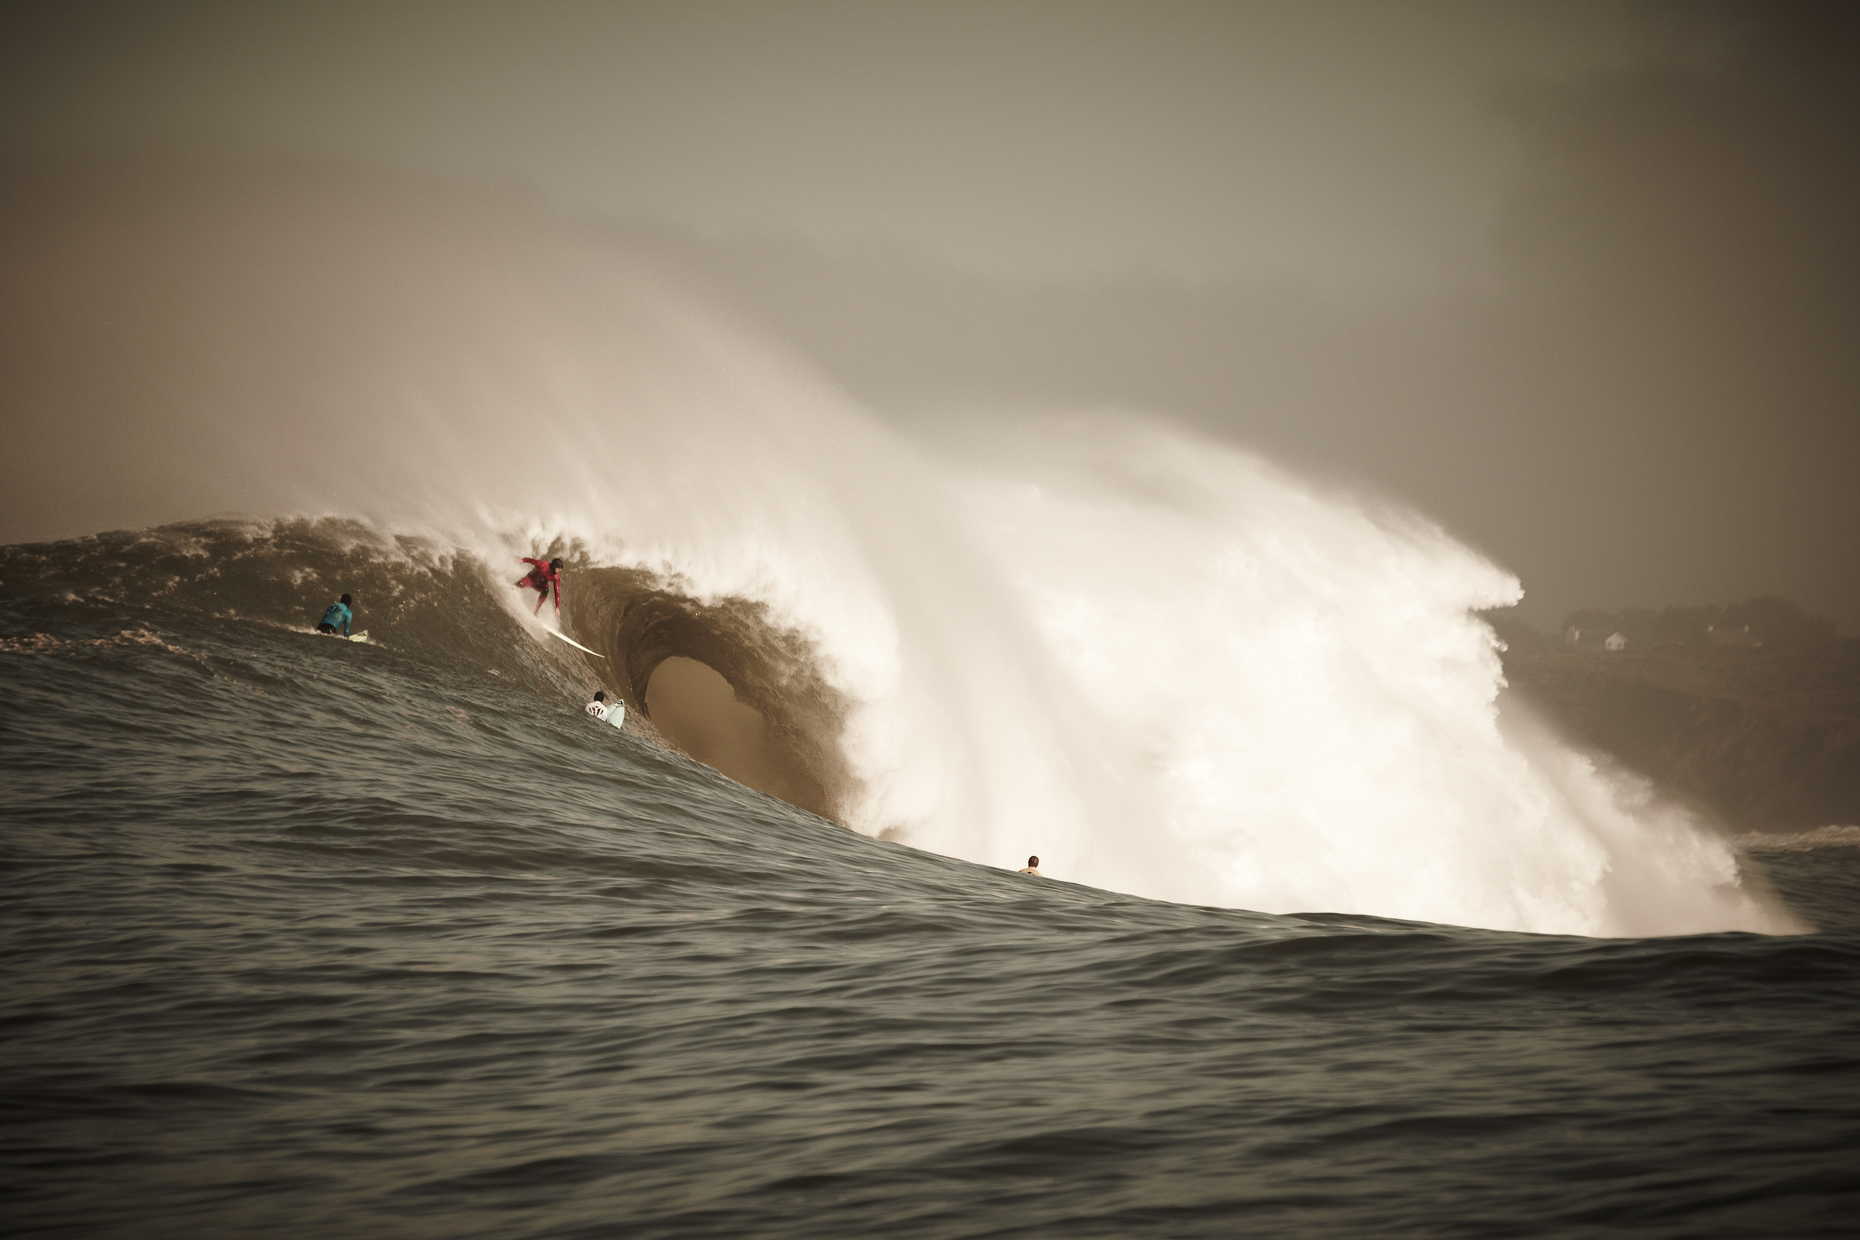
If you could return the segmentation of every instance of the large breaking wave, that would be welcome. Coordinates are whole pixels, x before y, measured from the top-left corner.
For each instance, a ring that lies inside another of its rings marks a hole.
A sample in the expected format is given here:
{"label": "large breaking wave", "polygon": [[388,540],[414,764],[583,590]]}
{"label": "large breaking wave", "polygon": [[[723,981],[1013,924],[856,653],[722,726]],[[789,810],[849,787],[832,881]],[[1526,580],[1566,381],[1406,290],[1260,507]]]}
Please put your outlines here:
{"label": "large breaking wave", "polygon": [[[19,373],[17,432],[33,463],[5,512],[11,529],[43,510],[92,530],[234,512],[320,519],[246,522],[12,554],[10,566],[98,588],[111,554],[119,590],[222,598],[228,614],[281,621],[354,584],[371,629],[460,670],[500,671],[513,656],[570,683],[603,682],[685,747],[747,781],[862,831],[992,865],[1036,854],[1053,875],[1138,894],[1271,911],[1329,910],[1548,932],[1628,934],[1793,928],[1740,878],[1736,852],[1685,814],[1539,732],[1504,701],[1495,636],[1473,613],[1517,601],[1518,581],[1417,516],[1313,486],[1252,456],[1143,417],[1110,413],[983,422],[929,444],[887,427],[787,358],[694,308],[600,236],[436,189],[330,180],[324,173],[196,170],[135,177],[133,195],[63,174],[9,201],[19,279],[6,294]],[[569,558],[565,628],[607,657],[597,662],[526,635],[515,557],[545,550]],[[707,667],[735,690],[719,700]]]}

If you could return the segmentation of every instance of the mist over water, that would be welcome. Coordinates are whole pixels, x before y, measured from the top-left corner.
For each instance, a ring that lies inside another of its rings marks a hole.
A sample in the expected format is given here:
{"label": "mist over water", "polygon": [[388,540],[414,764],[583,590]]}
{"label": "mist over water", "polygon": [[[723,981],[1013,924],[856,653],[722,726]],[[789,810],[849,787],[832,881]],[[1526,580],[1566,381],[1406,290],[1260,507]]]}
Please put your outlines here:
{"label": "mist over water", "polygon": [[[609,655],[606,677],[628,662],[621,612],[576,595],[603,570],[634,574],[691,615],[735,607],[757,617],[756,650],[719,652],[760,668],[759,701],[815,773],[825,811],[860,832],[995,866],[1038,854],[1047,873],[1119,892],[1273,912],[1321,910],[1540,932],[1631,935],[1798,928],[1741,879],[1735,851],[1681,811],[1563,747],[1506,703],[1493,633],[1472,613],[1517,601],[1520,583],[1419,516],[1342,495],[1138,413],[991,421],[931,444],[905,438],[791,360],[695,306],[599,235],[437,187],[369,183],[303,168],[281,174],[142,171],[123,195],[73,177],[9,204],[15,223],[37,221],[6,296],[8,369],[20,377],[19,442],[43,462],[4,501],[8,541],[233,512],[351,517],[460,550],[513,615],[530,605],[507,586],[517,556],[564,548],[572,556],[566,629]],[[820,706],[779,717],[784,683]]]}

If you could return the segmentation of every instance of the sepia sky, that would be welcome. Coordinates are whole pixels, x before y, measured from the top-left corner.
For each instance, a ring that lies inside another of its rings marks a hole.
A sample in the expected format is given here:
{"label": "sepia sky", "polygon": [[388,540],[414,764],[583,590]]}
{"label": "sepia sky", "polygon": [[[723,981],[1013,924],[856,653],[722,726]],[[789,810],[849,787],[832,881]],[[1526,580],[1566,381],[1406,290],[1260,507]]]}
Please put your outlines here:
{"label": "sepia sky", "polygon": [[1156,411],[1312,471],[1408,500],[1524,577],[1527,617],[1548,625],[1569,608],[1725,601],[1774,591],[1860,632],[1860,526],[1852,482],[1860,451],[1860,24],[1841,5],[1576,3],[70,4],[12,17],[0,50],[0,157],[145,153],[311,157],[527,193],[660,256],[891,418],[911,424],[960,410],[1105,404]]}

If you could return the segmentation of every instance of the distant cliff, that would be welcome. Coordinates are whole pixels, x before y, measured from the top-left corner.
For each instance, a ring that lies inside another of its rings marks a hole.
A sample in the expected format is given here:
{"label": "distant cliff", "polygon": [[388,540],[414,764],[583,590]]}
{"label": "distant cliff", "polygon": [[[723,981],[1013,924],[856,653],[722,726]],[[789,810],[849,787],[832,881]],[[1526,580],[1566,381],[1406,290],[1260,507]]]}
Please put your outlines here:
{"label": "distant cliff", "polygon": [[1581,646],[1546,638],[1494,616],[1509,647],[1502,657],[1508,682],[1527,700],[1535,704],[1575,742],[1610,754],[1741,831],[1775,831],[1860,822],[1860,641],[1816,633],[1817,641],[1755,645],[1667,644],[1609,652]]}

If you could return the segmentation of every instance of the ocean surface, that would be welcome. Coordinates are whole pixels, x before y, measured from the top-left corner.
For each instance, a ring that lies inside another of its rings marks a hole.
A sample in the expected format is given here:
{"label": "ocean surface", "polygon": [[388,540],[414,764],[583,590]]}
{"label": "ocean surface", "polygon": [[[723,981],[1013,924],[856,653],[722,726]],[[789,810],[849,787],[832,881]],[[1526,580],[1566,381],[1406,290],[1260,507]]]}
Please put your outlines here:
{"label": "ocean surface", "polygon": [[[582,713],[592,662],[523,630],[464,560],[362,554],[304,526],[211,526],[0,550],[0,1116],[0,1231],[18,1236],[561,1237],[1854,1236],[1860,1204],[1860,833],[1836,830],[1740,854],[1750,883],[1768,882],[1814,933],[1601,938],[1524,934],[1326,912],[1280,915],[1161,902],[965,862],[860,834],[732,781],[645,733],[618,733]],[[336,576],[355,582],[373,645],[342,643],[308,632]]]}

